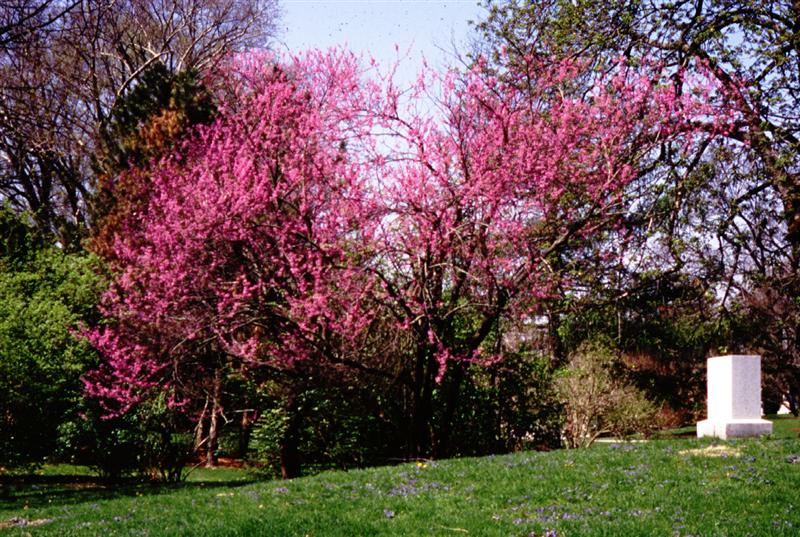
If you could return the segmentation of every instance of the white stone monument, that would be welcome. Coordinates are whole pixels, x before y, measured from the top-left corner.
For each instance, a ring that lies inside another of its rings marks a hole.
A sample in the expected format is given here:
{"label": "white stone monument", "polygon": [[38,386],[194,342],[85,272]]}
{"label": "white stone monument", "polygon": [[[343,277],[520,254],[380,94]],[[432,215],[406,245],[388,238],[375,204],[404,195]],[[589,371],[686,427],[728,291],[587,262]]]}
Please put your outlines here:
{"label": "white stone monument", "polygon": [[708,419],[697,423],[697,437],[711,436],[723,439],[771,434],[773,425],[770,421],[762,419],[761,408],[761,358],[757,355],[729,355],[712,357],[707,360],[707,397]]}

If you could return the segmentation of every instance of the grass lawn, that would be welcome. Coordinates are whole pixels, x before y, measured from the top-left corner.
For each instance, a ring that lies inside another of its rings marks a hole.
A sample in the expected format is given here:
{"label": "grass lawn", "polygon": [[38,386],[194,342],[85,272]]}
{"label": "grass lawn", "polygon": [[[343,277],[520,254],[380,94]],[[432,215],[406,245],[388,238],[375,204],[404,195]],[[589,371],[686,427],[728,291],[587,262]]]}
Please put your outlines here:
{"label": "grass lawn", "polygon": [[0,522],[8,526],[13,517],[42,525],[0,529],[0,535],[111,536],[115,535],[248,536],[449,536],[467,535],[512,537],[552,535],[565,536],[690,536],[800,536],[800,461],[791,464],[792,455],[800,455],[799,420],[781,417],[776,423],[776,434],[770,439],[723,442],[680,438],[628,444],[605,444],[581,451],[531,452],[474,459],[459,459],[346,472],[331,472],[292,481],[254,481],[245,471],[232,469],[194,471],[188,482],[177,486],[133,485],[111,489],[100,488],[90,477],[52,473],[13,492],[11,499],[0,500]]}

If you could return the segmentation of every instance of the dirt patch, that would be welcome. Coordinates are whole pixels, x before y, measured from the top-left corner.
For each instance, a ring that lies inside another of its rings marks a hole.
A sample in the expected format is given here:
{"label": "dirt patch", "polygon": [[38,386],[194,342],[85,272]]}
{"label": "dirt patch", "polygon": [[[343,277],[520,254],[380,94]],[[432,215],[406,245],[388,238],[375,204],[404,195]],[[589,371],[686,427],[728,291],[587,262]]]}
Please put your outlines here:
{"label": "dirt patch", "polygon": [[711,445],[706,447],[693,449],[684,450],[677,452],[681,455],[712,457],[737,457],[741,455],[741,451],[737,448],[723,445]]}
{"label": "dirt patch", "polygon": [[15,527],[25,527],[40,526],[54,522],[53,519],[36,519],[30,520],[22,518],[15,517],[8,520],[0,522],[0,529],[5,529]]}
{"label": "dirt patch", "polygon": [[219,467],[232,468],[242,468],[246,467],[246,463],[240,459],[236,459],[223,457],[219,457],[218,462]]}
{"label": "dirt patch", "polygon": [[[218,457],[216,468],[234,468],[239,469],[248,467],[248,465],[244,460],[224,457]],[[205,457],[201,458],[196,458],[190,462],[189,466],[194,467],[205,467]]]}

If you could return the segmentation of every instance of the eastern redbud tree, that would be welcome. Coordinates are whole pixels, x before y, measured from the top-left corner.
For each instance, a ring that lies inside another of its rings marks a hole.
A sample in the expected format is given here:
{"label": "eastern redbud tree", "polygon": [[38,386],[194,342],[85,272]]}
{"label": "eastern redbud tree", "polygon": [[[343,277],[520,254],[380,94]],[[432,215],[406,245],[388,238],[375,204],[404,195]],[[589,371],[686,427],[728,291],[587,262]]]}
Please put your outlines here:
{"label": "eastern redbud tree", "polygon": [[[503,355],[487,343],[505,321],[534,316],[538,300],[555,292],[560,276],[548,261],[558,252],[578,249],[618,221],[622,189],[640,172],[639,162],[668,140],[691,144],[697,132],[721,128],[729,113],[716,104],[716,91],[700,78],[687,84],[695,90],[678,94],[656,65],[620,66],[579,99],[564,90],[583,73],[580,63],[531,59],[500,79],[487,74],[480,63],[465,72],[424,73],[411,88],[397,88],[390,78],[367,77],[358,61],[343,52],[314,52],[283,62],[263,54],[240,55],[217,74],[218,118],[149,170],[149,194],[140,211],[125,217],[114,236],[114,280],[102,304],[108,323],[87,334],[106,359],[85,381],[88,394],[99,397],[110,413],[123,413],[156,392],[169,394],[172,405],[197,412],[194,390],[222,367],[281,370],[351,368],[397,379],[408,396],[404,451],[408,456],[451,455],[450,422],[470,369],[501,361]],[[386,321],[405,341],[388,371],[371,355],[388,352],[369,339],[376,323]]]}
{"label": "eastern redbud tree", "polygon": [[[568,284],[553,261],[559,254],[582,255],[596,247],[592,239],[616,226],[623,211],[623,190],[643,168],[639,165],[668,140],[690,146],[702,132],[721,130],[730,118],[730,110],[718,103],[718,91],[701,77],[685,82],[693,91],[677,95],[668,77],[654,64],[633,68],[621,64],[580,99],[568,90],[583,73],[579,62],[550,62],[532,56],[499,79],[488,74],[480,62],[467,72],[420,77],[409,98],[389,85],[379,117],[386,130],[395,134],[395,144],[388,153],[382,193],[386,214],[375,238],[377,262],[373,270],[381,284],[382,300],[394,315],[399,329],[411,335],[414,349],[407,358],[411,397],[408,438],[412,454],[451,455],[451,425],[462,385],[472,364],[485,365],[503,359],[487,342],[498,343],[497,328],[506,322],[533,317],[541,300],[558,292],[557,286]],[[437,103],[434,115],[415,113],[422,98]],[[433,404],[440,418],[432,431]],[[592,255],[612,255],[607,250]]]}
{"label": "eastern redbud tree", "polygon": [[215,76],[219,117],[211,126],[203,127],[173,154],[153,165],[147,173],[132,169],[127,181],[149,181],[137,209],[117,219],[110,259],[114,278],[101,306],[110,323],[89,332],[89,339],[107,357],[99,369],[85,377],[88,394],[98,397],[111,415],[123,413],[156,393],[168,393],[172,405],[198,414],[197,402],[210,393],[217,407],[220,371],[255,366],[290,369],[294,363],[337,356],[330,348],[344,348],[350,335],[358,335],[371,317],[359,296],[365,291],[358,245],[368,241],[362,219],[368,218],[366,174],[359,159],[371,119],[361,112],[369,97],[362,88],[356,63],[345,54],[313,54],[280,66],[264,54],[241,55]]}

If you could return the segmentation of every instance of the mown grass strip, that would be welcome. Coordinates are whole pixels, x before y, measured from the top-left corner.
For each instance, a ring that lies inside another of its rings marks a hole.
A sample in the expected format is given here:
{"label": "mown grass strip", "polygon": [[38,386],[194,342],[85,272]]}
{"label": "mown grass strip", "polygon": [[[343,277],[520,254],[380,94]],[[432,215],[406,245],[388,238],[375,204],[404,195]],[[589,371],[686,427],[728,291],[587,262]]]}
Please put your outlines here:
{"label": "mown grass strip", "polygon": [[114,535],[267,536],[389,536],[418,535],[540,536],[549,531],[561,536],[691,535],[714,536],[800,535],[799,465],[787,461],[800,452],[800,441],[796,437],[726,442],[721,450],[714,441],[683,439],[601,445],[588,450],[522,454],[410,464],[346,472],[331,472],[288,482],[248,482],[246,474],[227,471],[225,481],[202,480],[202,471],[195,476],[196,481],[173,487],[136,485],[125,489],[72,492],[45,486],[37,491],[21,491],[0,505],[0,520],[48,521],[38,526],[2,528],[3,535],[109,536]]}

